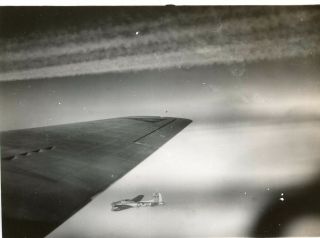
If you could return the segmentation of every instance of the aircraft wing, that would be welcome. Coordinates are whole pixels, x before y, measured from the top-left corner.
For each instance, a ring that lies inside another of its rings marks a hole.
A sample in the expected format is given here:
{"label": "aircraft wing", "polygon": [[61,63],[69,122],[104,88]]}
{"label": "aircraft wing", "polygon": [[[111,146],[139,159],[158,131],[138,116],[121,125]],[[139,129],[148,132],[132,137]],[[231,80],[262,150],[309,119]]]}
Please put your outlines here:
{"label": "aircraft wing", "polygon": [[141,201],[143,199],[144,195],[139,195],[134,198],[130,200],[133,200],[131,201],[137,202]]}
{"label": "aircraft wing", "polygon": [[116,211],[119,211],[127,209],[132,208],[132,206],[126,205],[118,205],[114,206],[119,210]]}
{"label": "aircraft wing", "polygon": [[1,168],[3,227],[3,237],[35,237],[44,237],[90,201],[93,196],[102,191],[124,175],[184,128],[192,121],[180,118],[140,117],[129,117],[52,126],[1,132]]}

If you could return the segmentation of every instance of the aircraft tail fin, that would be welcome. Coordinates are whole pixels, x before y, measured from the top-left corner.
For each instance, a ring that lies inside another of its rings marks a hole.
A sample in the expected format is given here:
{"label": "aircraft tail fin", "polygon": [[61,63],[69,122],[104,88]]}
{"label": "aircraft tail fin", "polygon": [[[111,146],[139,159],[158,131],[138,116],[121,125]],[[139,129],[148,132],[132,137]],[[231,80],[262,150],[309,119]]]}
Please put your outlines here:
{"label": "aircraft tail fin", "polygon": [[159,192],[153,194],[153,198],[154,202],[158,204],[159,205],[164,205],[163,199],[161,193],[157,193]]}

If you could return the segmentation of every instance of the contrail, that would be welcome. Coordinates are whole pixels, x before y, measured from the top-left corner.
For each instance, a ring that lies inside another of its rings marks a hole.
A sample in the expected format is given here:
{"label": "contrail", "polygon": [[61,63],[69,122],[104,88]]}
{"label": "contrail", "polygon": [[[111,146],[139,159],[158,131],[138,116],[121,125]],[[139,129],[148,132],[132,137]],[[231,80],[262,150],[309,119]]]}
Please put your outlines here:
{"label": "contrail", "polygon": [[318,7],[308,8],[304,7],[296,8],[285,7],[271,8],[211,8],[200,11],[196,8],[186,11],[180,10],[176,14],[169,13],[158,21],[147,21],[141,18],[128,24],[121,24],[114,21],[100,21],[98,25],[89,25],[80,30],[72,29],[72,26],[42,35],[38,33],[22,39],[2,40],[0,66],[0,77],[1,81],[69,76],[113,72],[122,72],[180,67],[188,67],[215,64],[227,64],[239,62],[248,62],[260,60],[270,60],[282,58],[316,56],[320,54],[320,30],[317,26],[320,19],[320,11]]}

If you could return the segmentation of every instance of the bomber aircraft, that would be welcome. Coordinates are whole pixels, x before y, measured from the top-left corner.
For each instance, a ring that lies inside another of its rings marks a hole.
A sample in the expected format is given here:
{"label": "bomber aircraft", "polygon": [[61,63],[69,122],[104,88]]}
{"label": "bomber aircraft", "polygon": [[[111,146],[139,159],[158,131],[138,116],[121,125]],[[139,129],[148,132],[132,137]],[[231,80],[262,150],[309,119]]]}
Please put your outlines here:
{"label": "bomber aircraft", "polygon": [[136,197],[132,199],[126,199],[115,202],[112,203],[112,211],[120,211],[125,209],[150,206],[155,206],[164,205],[164,204],[161,193],[155,193],[153,194],[153,198],[152,200],[142,201],[144,195],[139,195]]}

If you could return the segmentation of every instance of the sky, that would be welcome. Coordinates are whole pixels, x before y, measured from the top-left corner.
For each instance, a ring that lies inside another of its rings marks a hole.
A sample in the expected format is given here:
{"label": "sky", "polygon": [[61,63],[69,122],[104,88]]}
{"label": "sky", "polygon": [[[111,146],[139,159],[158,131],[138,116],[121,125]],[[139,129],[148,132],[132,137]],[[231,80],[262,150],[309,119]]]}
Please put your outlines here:
{"label": "sky", "polygon": [[[269,203],[274,202],[285,205],[291,200],[292,186],[300,188],[311,181],[318,172],[319,164],[319,123],[287,123],[283,124],[273,123],[265,125],[226,125],[204,124],[193,122],[186,128],[121,179],[97,196],[86,206],[51,233],[48,237],[117,237],[247,237],[253,236],[256,223]],[[146,200],[150,199],[153,192],[162,192],[165,206],[130,209],[112,213],[110,204],[115,201],[132,198],[139,194],[144,194]],[[302,236],[319,235],[319,214],[313,217],[303,216],[285,229],[284,236]],[[317,203],[317,190],[304,195],[315,199],[310,199],[311,203]],[[306,201],[302,199],[298,202],[303,205]],[[297,205],[294,209],[300,209]]]}
{"label": "sky", "polygon": [[111,72],[133,72],[145,70],[174,68],[218,64],[230,64],[236,62],[248,62],[293,57],[307,57],[319,54],[319,31],[317,25],[319,18],[319,6],[263,7],[168,7],[95,7],[61,8],[57,7],[1,8],[1,27],[2,31],[0,52],[3,56],[0,62],[0,73],[2,81],[82,75]]}
{"label": "sky", "polygon": [[87,76],[34,80],[4,82],[0,84],[1,96],[2,130],[25,128],[123,116],[142,115],[174,116],[183,117],[198,121],[219,123],[241,121],[261,121],[276,118],[286,120],[313,120],[319,118],[320,89],[318,59],[301,58],[303,59],[269,61],[247,64],[221,65],[183,69],[154,70],[131,73],[111,73]]}

